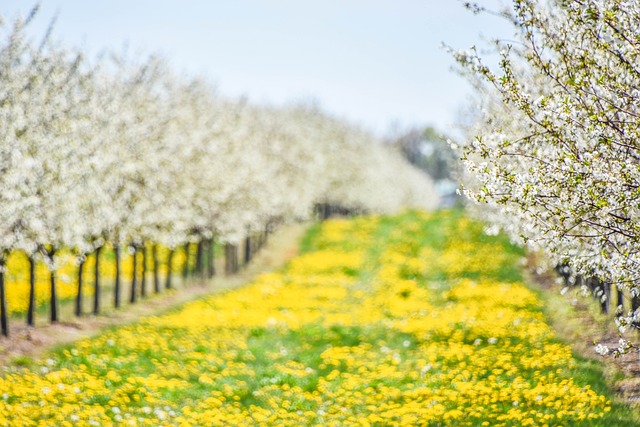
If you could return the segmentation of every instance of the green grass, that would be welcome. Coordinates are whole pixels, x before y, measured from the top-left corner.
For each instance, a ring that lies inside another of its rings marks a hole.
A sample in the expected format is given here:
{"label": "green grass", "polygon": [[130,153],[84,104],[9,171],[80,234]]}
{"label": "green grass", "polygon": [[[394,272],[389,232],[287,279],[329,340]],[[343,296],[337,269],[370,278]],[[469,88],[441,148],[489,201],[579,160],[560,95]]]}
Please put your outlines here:
{"label": "green grass", "polygon": [[[308,254],[318,249],[337,254],[361,251],[365,259],[360,270],[326,274],[326,287],[335,286],[334,280],[352,282],[346,296],[337,297],[344,310],[366,316],[367,311],[383,310],[370,321],[363,320],[326,322],[321,318],[292,327],[269,321],[283,313],[316,309],[314,304],[298,307],[296,299],[286,299],[297,283],[286,283],[280,291],[273,290],[288,280],[286,268],[266,278],[263,288],[251,287],[183,305],[143,322],[106,330],[100,336],[58,348],[46,356],[54,361],[51,370],[79,371],[93,379],[96,391],[86,397],[84,404],[110,408],[118,406],[137,417],[155,416],[143,411],[148,407],[169,407],[179,414],[195,408],[213,398],[223,403],[212,402],[214,414],[272,412],[284,407],[292,417],[303,416],[307,425],[327,425],[322,414],[349,402],[346,413],[366,417],[376,415],[380,406],[365,404],[365,395],[401,409],[422,393],[433,393],[451,415],[458,409],[471,410],[475,403],[461,391],[467,381],[501,383],[506,389],[518,378],[534,388],[540,380],[570,379],[580,387],[589,387],[610,399],[615,399],[604,378],[601,363],[574,356],[575,366],[528,367],[522,360],[560,340],[543,337],[534,342],[508,333],[495,344],[488,344],[496,329],[474,329],[473,321],[463,316],[435,331],[430,325],[467,302],[450,297],[463,277],[493,282],[521,282],[524,277],[519,264],[525,252],[503,236],[486,236],[480,223],[468,220],[460,209],[427,215],[415,212],[372,220],[357,218],[345,223],[349,233],[339,242],[323,239],[323,225],[314,225],[302,241],[302,251]],[[637,413],[614,401],[611,412],[598,419],[579,422],[569,418],[561,423],[565,426],[638,426]],[[498,424],[495,419],[473,414],[455,421],[414,422],[393,413],[383,421],[370,421],[371,425],[428,425],[481,425],[485,421]],[[420,288],[399,288],[388,295],[380,271],[384,267],[397,267],[393,281],[405,280],[429,291],[425,301],[417,301]],[[424,303],[424,313],[394,314],[390,302],[405,304]],[[24,358],[13,361],[18,370],[39,370],[44,363]],[[518,370],[494,374],[501,366],[493,357],[506,356]],[[522,308],[522,316],[536,318],[543,310],[535,305]],[[498,409],[504,415],[515,407],[509,399],[502,399]],[[219,315],[226,316],[219,326],[211,326],[207,322]],[[245,418],[244,425],[277,425],[274,421],[261,423]],[[464,397],[460,400],[441,397],[456,393]],[[193,317],[194,327],[178,323]],[[342,356],[326,356],[334,350],[341,350]],[[311,271],[310,277],[321,277],[323,272]],[[297,411],[312,411],[314,415],[299,415]],[[404,324],[421,326],[403,330]],[[308,296],[301,292],[297,299],[304,300]],[[476,352],[470,356],[463,353],[469,349]],[[273,312],[266,312],[264,306],[272,306]],[[320,395],[320,403],[309,396]],[[434,259],[421,259],[429,253]],[[460,350],[448,353],[448,347]]]}

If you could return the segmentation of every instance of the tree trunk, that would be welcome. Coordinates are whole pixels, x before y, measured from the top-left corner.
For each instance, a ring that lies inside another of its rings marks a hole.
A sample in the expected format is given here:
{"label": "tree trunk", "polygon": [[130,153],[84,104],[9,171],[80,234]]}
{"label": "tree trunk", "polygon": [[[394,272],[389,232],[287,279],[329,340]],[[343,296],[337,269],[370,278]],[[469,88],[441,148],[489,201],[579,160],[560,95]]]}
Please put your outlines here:
{"label": "tree trunk", "polygon": [[187,280],[189,273],[189,268],[190,248],[190,244],[185,242],[184,246],[184,250],[185,260],[183,268],[183,280]]}
{"label": "tree trunk", "polygon": [[94,315],[98,315],[100,310],[100,271],[99,267],[100,263],[100,257],[102,246],[95,248],[95,255],[94,278],[94,290],[93,311]]}
{"label": "tree trunk", "polygon": [[197,275],[202,277],[204,276],[203,272],[204,270],[203,266],[204,262],[203,263],[204,253],[204,240],[200,239],[197,244],[196,255],[196,260],[195,271]]}
{"label": "tree trunk", "polygon": [[237,273],[239,270],[239,245],[234,245],[233,247],[234,273]]}
{"label": "tree trunk", "polygon": [[210,240],[209,238],[208,251],[208,277],[211,278],[215,276],[215,242],[213,238],[211,238]]}
{"label": "tree trunk", "polygon": [[137,290],[137,248],[134,244],[133,246],[132,263],[132,271],[131,290],[129,302],[132,304],[136,303]]}
{"label": "tree trunk", "polygon": [[603,313],[608,314],[613,306],[611,305],[612,303],[611,299],[612,295],[611,288],[611,284],[600,281],[600,283],[603,289],[605,299],[603,302],[601,299],[601,308],[603,312]]}
{"label": "tree trunk", "polygon": [[29,262],[29,303],[27,317],[27,326],[35,326],[35,322],[36,300],[35,296],[36,286],[35,280],[36,276],[35,274],[36,262],[32,253],[28,258]]}
{"label": "tree trunk", "polygon": [[80,261],[78,268],[77,285],[77,291],[75,309],[75,314],[78,318],[82,315],[83,295],[82,289],[83,283],[83,267],[85,262],[84,255]]}
{"label": "tree trunk", "polygon": [[251,246],[252,244],[252,240],[249,234],[248,234],[245,239],[244,250],[244,263],[245,267],[251,260],[252,256]]}
{"label": "tree trunk", "polygon": [[260,247],[259,237],[254,233],[252,240],[251,238],[252,243],[251,245],[252,257],[259,251]]}
{"label": "tree trunk", "polygon": [[225,243],[225,274],[228,275],[232,274],[232,257],[231,244],[229,243]]}
{"label": "tree trunk", "polygon": [[[58,302],[56,284],[56,276],[55,269],[51,267],[50,272],[50,286],[51,292],[50,315],[50,319],[51,323],[55,323],[59,321],[58,314]],[[55,253],[55,249],[53,247],[48,254],[50,261],[53,267]]]}
{"label": "tree trunk", "polygon": [[0,330],[3,336],[8,337],[9,335],[8,315],[6,298],[5,285],[4,274],[5,260],[3,257],[0,261]]}
{"label": "tree trunk", "polygon": [[171,289],[172,287],[172,265],[174,253],[175,249],[170,249],[167,259],[167,268],[166,285],[166,289]]}
{"label": "tree trunk", "polygon": [[159,265],[157,249],[157,244],[154,243],[152,247],[153,269],[154,291],[155,293],[159,293],[160,291],[159,268]]}
{"label": "tree trunk", "polygon": [[640,298],[636,296],[630,295],[631,305],[631,310],[634,314],[640,307]]}
{"label": "tree trunk", "polygon": [[147,293],[147,282],[146,278],[147,274],[147,262],[148,256],[146,244],[143,243],[141,250],[142,265],[141,280],[140,287],[141,297],[144,298]]}
{"label": "tree trunk", "polygon": [[593,295],[596,297],[602,313],[608,313],[609,295],[608,289],[608,285],[602,282],[599,278],[595,277],[591,277],[586,280],[592,290]]}
{"label": "tree trunk", "polygon": [[238,270],[238,245],[227,243],[225,246],[226,264],[225,271],[228,274],[235,274]]}
{"label": "tree trunk", "polygon": [[119,309],[120,305],[120,286],[121,288],[120,279],[120,250],[119,245],[114,246],[115,262],[115,275],[114,298],[114,307]]}

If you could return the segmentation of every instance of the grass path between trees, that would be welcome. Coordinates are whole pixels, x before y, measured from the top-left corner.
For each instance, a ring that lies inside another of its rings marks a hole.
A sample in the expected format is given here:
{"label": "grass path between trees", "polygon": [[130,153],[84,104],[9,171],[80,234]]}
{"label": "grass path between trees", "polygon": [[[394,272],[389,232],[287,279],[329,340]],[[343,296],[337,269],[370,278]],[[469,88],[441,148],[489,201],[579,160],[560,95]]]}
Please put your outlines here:
{"label": "grass path between trees", "polygon": [[525,286],[518,266],[524,253],[501,237],[485,236],[481,225],[467,219],[458,211],[427,213],[411,212],[391,217],[363,217],[350,220],[332,220],[313,227],[302,242],[303,253],[290,261],[285,268],[258,276],[248,286],[190,301],[165,313],[143,317],[138,322],[111,329],[50,352],[28,366],[9,367],[0,381],[0,425],[23,426],[406,426],[632,426],[638,424],[630,408],[613,402],[598,364],[572,355],[570,347],[558,340],[546,320],[540,296]]}

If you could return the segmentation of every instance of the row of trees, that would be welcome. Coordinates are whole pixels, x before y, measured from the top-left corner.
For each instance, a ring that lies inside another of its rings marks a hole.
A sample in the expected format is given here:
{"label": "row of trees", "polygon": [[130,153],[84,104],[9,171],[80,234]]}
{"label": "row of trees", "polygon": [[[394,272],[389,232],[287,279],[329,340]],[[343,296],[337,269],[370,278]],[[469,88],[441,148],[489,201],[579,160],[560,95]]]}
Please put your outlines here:
{"label": "row of trees", "polygon": [[[512,7],[496,13],[513,24],[515,39],[509,42],[497,42],[495,52],[499,62],[494,66],[474,48],[466,51],[451,50],[461,69],[477,89],[477,121],[466,131],[475,138],[458,147],[470,172],[464,192],[475,201],[481,202],[485,217],[492,216],[493,221],[513,236],[544,252],[558,265],[567,266],[605,300],[607,287],[614,286],[634,299],[640,291],[640,107],[640,3],[615,0],[546,1],[542,0],[512,0]],[[621,307],[617,323],[621,332],[639,325],[640,311]],[[614,355],[629,351],[633,344],[622,338]],[[481,5],[467,5],[477,12],[484,11]],[[610,349],[600,345],[597,350],[606,354]]]}
{"label": "row of trees", "polygon": [[[405,206],[432,207],[436,198],[428,178],[404,162],[400,155],[377,142],[369,133],[306,104],[281,107],[251,105],[247,101],[225,99],[202,79],[176,76],[162,59],[152,56],[137,62],[113,55],[89,62],[81,52],[53,43],[48,36],[36,44],[27,35],[26,28],[33,15],[9,23],[2,19],[0,47],[0,258],[0,317],[3,334],[8,332],[2,272],[8,253],[18,250],[43,256],[54,273],[56,269],[56,251],[64,247],[76,252],[79,262],[109,242],[118,251],[125,247],[143,247],[150,241],[172,248],[214,237],[221,243],[237,244],[250,233],[261,232],[273,222],[309,217],[316,205],[323,204],[354,210],[385,212]],[[55,280],[52,272],[51,293],[55,297]]]}

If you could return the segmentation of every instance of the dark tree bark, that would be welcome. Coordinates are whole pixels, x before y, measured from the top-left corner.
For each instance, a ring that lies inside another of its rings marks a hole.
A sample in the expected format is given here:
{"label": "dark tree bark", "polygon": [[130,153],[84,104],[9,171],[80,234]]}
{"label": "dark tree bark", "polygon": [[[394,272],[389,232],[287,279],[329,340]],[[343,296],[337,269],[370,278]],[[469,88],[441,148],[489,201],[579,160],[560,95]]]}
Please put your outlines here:
{"label": "dark tree bark", "polygon": [[[58,310],[58,300],[57,296],[56,275],[55,269],[51,268],[50,271],[50,288],[51,292],[50,313],[50,319],[51,323],[55,323],[59,321]],[[56,250],[53,247],[48,253],[49,260],[53,265]]]}
{"label": "dark tree bark", "polygon": [[233,273],[232,268],[232,257],[231,244],[229,243],[225,243],[225,274],[229,275]]}
{"label": "dark tree bark", "polygon": [[230,243],[225,243],[225,274],[235,274],[238,270],[238,246]]}
{"label": "dark tree bark", "polygon": [[632,296],[630,296],[631,304],[631,308],[632,312],[634,312],[640,308],[640,298]]}
{"label": "dark tree bark", "polygon": [[236,273],[239,271],[239,245],[234,245],[232,246],[233,254],[233,272]]}
{"label": "dark tree bark", "polygon": [[251,248],[252,242],[250,235],[247,235],[245,239],[244,248],[244,262],[243,260],[245,267],[251,260],[252,256],[252,252]]}
{"label": "dark tree bark", "polygon": [[166,285],[166,289],[171,289],[172,287],[172,266],[173,258],[175,250],[174,249],[170,249],[167,259],[167,268]]}
{"label": "dark tree bark", "polygon": [[196,260],[195,271],[198,276],[204,276],[203,272],[204,270],[203,266],[204,262],[204,240],[200,239],[197,244],[196,253]]}
{"label": "dark tree bark", "polygon": [[252,244],[251,243],[252,259],[258,251],[259,251],[260,247],[259,237],[254,233],[254,234],[251,240]]}
{"label": "dark tree bark", "polygon": [[611,284],[600,281],[601,285],[603,289],[604,295],[606,299],[603,301],[601,301],[601,308],[603,312],[604,313],[608,314],[611,310],[613,307],[615,311],[615,309],[613,305],[612,304],[612,299]]}
{"label": "dark tree bark", "polygon": [[131,290],[129,302],[133,305],[136,301],[137,293],[137,253],[138,251],[136,246],[134,244],[133,248],[132,261],[132,271]]}
{"label": "dark tree bark", "polygon": [[142,268],[140,284],[140,289],[141,297],[144,298],[147,293],[147,282],[146,278],[147,274],[147,261],[148,257],[147,246],[143,243],[141,248]]}
{"label": "dark tree bark", "polygon": [[160,291],[159,267],[158,253],[157,248],[157,244],[153,244],[152,248],[153,268],[154,291],[155,293],[159,293]]}
{"label": "dark tree bark", "polygon": [[[599,278],[595,277],[590,277],[586,279],[587,286],[591,289],[592,294],[596,297],[602,313],[608,313],[608,303],[609,303],[607,291],[607,285],[600,280]],[[606,298],[602,299],[605,294]]]}
{"label": "dark tree bark", "polygon": [[9,330],[8,317],[6,296],[4,274],[4,268],[6,262],[4,258],[0,258],[0,330],[3,336],[8,337],[9,335]]}
{"label": "dark tree bark", "polygon": [[77,292],[75,304],[75,314],[78,318],[82,315],[83,295],[83,269],[85,261],[84,256],[83,256],[80,261],[78,268],[77,285]]}
{"label": "dark tree bark", "polygon": [[99,269],[100,263],[100,257],[102,246],[95,248],[95,255],[94,278],[94,288],[93,311],[93,315],[98,315],[100,311],[100,267]]}
{"label": "dark tree bark", "polygon": [[36,262],[33,254],[28,256],[29,266],[29,303],[27,315],[27,326],[35,326],[36,297],[35,299],[36,284],[35,282],[36,274],[35,276]]}
{"label": "dark tree bark", "polygon": [[[638,296],[634,296],[630,294],[629,296],[631,305],[631,309],[632,313],[635,313],[639,308],[640,310],[640,299]],[[631,326],[635,327],[636,329],[640,329],[640,323],[633,321],[632,323],[631,321]]]}
{"label": "dark tree bark", "polygon": [[213,238],[211,238],[210,240],[209,238],[208,249],[208,277],[211,278],[215,276],[215,242]]}
{"label": "dark tree bark", "polygon": [[564,284],[564,286],[569,286],[570,284],[571,270],[567,263],[561,263],[556,265],[555,269],[558,274],[562,277]]}
{"label": "dark tree bark", "polygon": [[114,307],[119,309],[120,305],[120,286],[121,288],[120,277],[121,273],[120,272],[121,267],[120,264],[120,250],[119,245],[114,246],[115,262],[115,275],[114,298]]}
{"label": "dark tree bark", "polygon": [[186,281],[188,277],[189,273],[189,266],[190,250],[190,246],[189,242],[184,244],[184,249],[185,261],[184,263],[182,275],[183,275],[183,280]]}
{"label": "dark tree bark", "polygon": [[330,218],[332,214],[331,205],[327,203],[323,205],[322,218],[324,220],[326,220]]}

